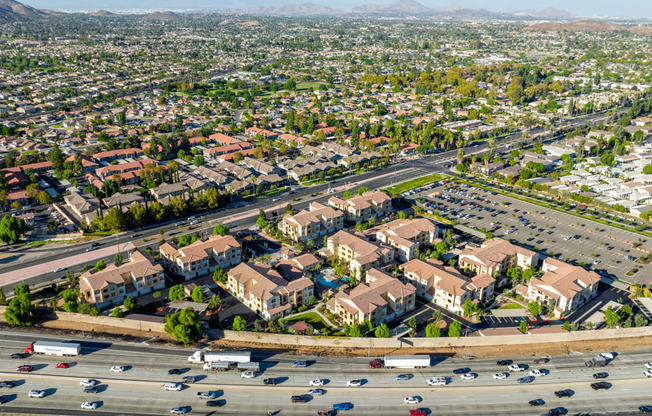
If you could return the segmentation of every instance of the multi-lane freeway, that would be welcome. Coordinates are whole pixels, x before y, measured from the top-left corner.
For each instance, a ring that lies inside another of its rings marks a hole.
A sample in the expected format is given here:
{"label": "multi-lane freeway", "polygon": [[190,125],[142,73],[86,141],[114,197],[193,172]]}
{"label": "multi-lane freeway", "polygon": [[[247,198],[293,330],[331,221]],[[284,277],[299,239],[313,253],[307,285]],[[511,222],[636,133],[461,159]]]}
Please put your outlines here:
{"label": "multi-lane freeway", "polygon": [[[20,351],[34,336],[6,333],[0,351],[0,381],[15,381],[16,387],[0,391],[9,400],[0,406],[2,412],[41,414],[70,414],[93,413],[103,415],[142,415],[169,414],[172,407],[186,406],[192,414],[265,415],[270,411],[278,415],[316,415],[319,410],[331,409],[334,403],[352,403],[353,409],[338,414],[357,415],[407,415],[411,409],[421,409],[432,415],[531,415],[547,413],[551,408],[562,408],[570,414],[625,414],[637,411],[639,406],[652,404],[649,381],[644,375],[644,364],[652,360],[652,350],[622,353],[605,367],[596,370],[584,366],[587,355],[579,354],[550,357],[548,364],[534,365],[534,357],[499,357],[527,365],[532,369],[544,369],[549,373],[528,384],[518,384],[517,379],[525,373],[512,373],[506,380],[494,380],[492,374],[507,371],[506,367],[497,364],[495,359],[467,360],[433,356],[433,366],[427,369],[413,370],[369,369],[368,358],[301,357],[282,355],[254,354],[255,359],[260,360],[263,373],[252,379],[243,379],[236,370],[220,373],[202,371],[199,364],[187,364],[186,357],[191,353],[188,349],[152,348],[144,345],[83,343],[82,356],[71,358],[34,356],[20,360],[10,359],[9,354]],[[308,403],[290,403],[292,395],[308,395],[309,382],[314,379],[325,379],[323,396],[309,396]],[[201,379],[195,384],[185,384],[182,391],[164,391],[163,384],[167,382],[181,382],[182,376],[197,375]],[[592,375],[599,371],[608,372],[609,390],[593,390],[589,385],[595,381]],[[205,401],[196,397],[199,391],[214,391],[222,407],[208,408]],[[96,394],[83,393],[79,382],[84,379],[97,379],[100,392]],[[464,381],[452,371],[458,368],[468,368],[478,376],[474,380]],[[425,381],[434,376],[447,377],[451,380],[446,386],[430,387]],[[16,367],[22,364],[34,365],[35,370],[30,373],[16,373]],[[28,391],[33,389],[44,390],[47,394],[42,398],[28,398]],[[99,402],[98,410],[81,410],[81,402]],[[308,360],[309,365],[304,368],[293,368],[291,364],[296,359]],[[263,378],[278,377],[279,385],[263,386]],[[346,382],[353,379],[363,379],[362,387],[347,387]],[[405,396],[417,396],[421,403],[409,405],[404,403]],[[554,391],[571,390],[572,397],[556,398]],[[109,370],[112,365],[125,366],[126,372],[112,374]],[[541,399],[546,403],[539,407],[529,407],[528,400]],[[68,369],[55,368],[55,363],[66,360],[72,364]],[[410,380],[398,381],[394,378],[399,374],[410,374]],[[182,375],[167,375],[170,368],[182,369]]]}

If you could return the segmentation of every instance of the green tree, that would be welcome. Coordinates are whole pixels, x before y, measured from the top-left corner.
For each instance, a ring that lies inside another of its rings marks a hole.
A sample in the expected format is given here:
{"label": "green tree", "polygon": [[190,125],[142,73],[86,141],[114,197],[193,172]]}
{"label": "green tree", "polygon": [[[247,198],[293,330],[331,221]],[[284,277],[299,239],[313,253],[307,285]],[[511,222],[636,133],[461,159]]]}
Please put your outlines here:
{"label": "green tree", "polygon": [[565,321],[563,325],[562,324],[562,329],[570,332],[571,330],[571,326],[569,321]]}
{"label": "green tree", "polygon": [[124,317],[124,313],[120,307],[117,307],[112,311],[111,316],[117,318],[122,318]]}
{"label": "green tree", "polygon": [[199,303],[203,303],[204,301],[204,294],[202,289],[200,286],[196,286],[193,290],[191,294],[191,297],[193,301]]}
{"label": "green tree", "polygon": [[48,155],[48,158],[52,164],[53,170],[62,170],[64,163],[64,156],[58,145],[54,144],[51,150]]}
{"label": "green tree", "polygon": [[32,325],[32,309],[30,288],[28,284],[23,283],[14,287],[14,291],[15,297],[11,299],[4,313],[5,322],[10,325],[15,325],[28,326]]}
{"label": "green tree", "polygon": [[352,196],[351,192],[348,189],[344,191],[343,195],[343,199],[345,199],[346,200],[351,198]]}
{"label": "green tree", "polygon": [[610,308],[608,308],[605,312],[605,322],[608,327],[612,328],[616,326],[620,323],[620,315],[615,311],[614,311]]}
{"label": "green tree", "polygon": [[100,312],[98,308],[94,307],[93,306],[90,310],[89,315],[93,317],[95,317],[99,316]]}
{"label": "green tree", "polygon": [[172,286],[169,291],[169,293],[168,297],[171,301],[176,300],[182,300],[186,298],[183,285],[179,284],[179,285]]}
{"label": "green tree", "polygon": [[216,224],[213,230],[213,234],[216,235],[220,235],[224,236],[229,235],[230,230],[229,229],[227,226],[220,224]]}
{"label": "green tree", "polygon": [[105,264],[104,260],[98,260],[95,266],[93,267],[98,271],[100,271],[106,268],[106,264]]}
{"label": "green tree", "polygon": [[0,305],[4,306],[7,305],[7,301],[6,297],[2,288],[0,286]]}
{"label": "green tree", "polygon": [[528,308],[530,312],[531,316],[535,318],[541,314],[543,310],[543,306],[537,301],[533,301],[528,303]]}
{"label": "green tree", "polygon": [[208,309],[211,311],[215,311],[222,305],[222,301],[221,297],[217,294],[214,294],[208,302]]}
{"label": "green tree", "polygon": [[527,332],[527,323],[525,321],[521,321],[519,325],[519,330],[524,334],[528,333]]}
{"label": "green tree", "polygon": [[259,228],[259,229],[263,229],[267,227],[267,220],[265,212],[261,209],[259,212],[259,214],[256,223]]}
{"label": "green tree", "polygon": [[405,219],[407,218],[407,214],[403,211],[398,211],[395,216],[395,219]]}
{"label": "green tree", "polygon": [[27,229],[26,224],[24,220],[10,215],[5,215],[0,222],[0,239],[5,243],[14,243],[18,242],[20,238],[24,235]]}
{"label": "green tree", "polygon": [[411,328],[414,329],[416,326],[417,322],[415,317],[411,317],[408,321],[407,325]]}
{"label": "green tree", "polygon": [[439,325],[436,323],[431,323],[426,326],[425,332],[426,336],[430,338],[434,337],[440,337],[440,333],[441,331]]}
{"label": "green tree", "polygon": [[166,323],[164,328],[165,332],[171,335],[175,340],[183,342],[185,344],[190,344],[199,340],[203,335],[203,329],[199,315],[190,307],[189,307],[176,313],[166,316],[165,319]]}
{"label": "green tree", "polygon": [[369,187],[363,186],[357,190],[357,194],[360,195],[364,194],[364,193],[369,191],[370,190]]}
{"label": "green tree", "polygon": [[156,290],[158,291],[153,292],[153,298],[155,299],[159,299],[161,296],[162,295],[160,291]]}
{"label": "green tree", "polygon": [[238,315],[234,319],[232,327],[234,331],[246,331],[246,325],[247,327],[246,321],[242,317]]}
{"label": "green tree", "polygon": [[114,257],[114,262],[117,266],[118,265],[122,264],[123,260],[123,257],[121,253],[117,253]]}
{"label": "green tree", "polygon": [[374,333],[376,338],[388,338],[390,335],[390,331],[386,324],[382,323],[381,325],[376,328]]}
{"label": "green tree", "polygon": [[138,301],[136,298],[129,296],[130,297],[126,297],[123,303],[124,307],[130,312],[132,312],[138,308],[139,306]]}
{"label": "green tree", "polygon": [[194,157],[193,164],[197,167],[199,167],[203,165],[204,163],[204,158],[202,155],[198,155]]}
{"label": "green tree", "polygon": [[228,279],[228,274],[223,269],[218,266],[214,269],[213,275],[213,279],[215,282],[219,282],[225,284]]}
{"label": "green tree", "polygon": [[466,299],[463,306],[464,314],[464,316],[469,317],[476,311],[476,306],[471,299]]}
{"label": "green tree", "polygon": [[448,331],[448,337],[459,337],[461,336],[462,326],[460,322],[458,321],[453,321],[450,325]]}
{"label": "green tree", "polygon": [[637,327],[647,326],[648,324],[648,320],[641,314],[639,313],[634,316],[634,325]]}

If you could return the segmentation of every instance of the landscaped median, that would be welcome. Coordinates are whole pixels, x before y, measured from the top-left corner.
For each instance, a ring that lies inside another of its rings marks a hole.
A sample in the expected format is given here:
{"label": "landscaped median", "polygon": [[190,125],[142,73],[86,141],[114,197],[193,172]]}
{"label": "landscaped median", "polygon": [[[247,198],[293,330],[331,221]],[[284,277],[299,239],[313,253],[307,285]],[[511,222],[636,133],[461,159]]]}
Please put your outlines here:
{"label": "landscaped median", "polygon": [[449,177],[446,175],[435,173],[429,175],[409,180],[385,189],[391,196],[395,196],[410,190],[433,183]]}

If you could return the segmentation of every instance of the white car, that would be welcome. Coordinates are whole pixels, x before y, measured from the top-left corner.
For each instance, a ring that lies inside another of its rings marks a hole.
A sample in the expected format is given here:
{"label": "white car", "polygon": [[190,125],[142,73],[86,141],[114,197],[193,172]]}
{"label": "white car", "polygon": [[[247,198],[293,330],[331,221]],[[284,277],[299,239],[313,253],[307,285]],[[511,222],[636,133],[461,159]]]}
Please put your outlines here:
{"label": "white car", "polygon": [[216,392],[206,391],[204,392],[199,392],[197,393],[197,397],[200,399],[215,399],[217,396]]}
{"label": "white car", "polygon": [[309,382],[309,386],[320,387],[320,386],[324,386],[324,380],[318,379],[314,379],[316,380],[312,380]]}
{"label": "white car", "polygon": [[644,373],[645,376],[649,378],[650,377],[652,377],[652,370],[646,370]]}
{"label": "white car", "polygon": [[518,364],[513,364],[508,366],[508,370],[510,371],[517,372],[524,371],[525,369],[524,367]]}
{"label": "white car", "polygon": [[493,374],[493,379],[507,379],[508,375],[508,373],[504,373],[505,372],[501,373],[497,373]]}
{"label": "white car", "polygon": [[256,376],[256,372],[252,371],[247,371],[241,374],[241,378],[255,378]]}
{"label": "white car", "polygon": [[188,411],[189,410],[185,407],[174,407],[176,408],[171,408],[170,413],[173,414],[186,414]]}
{"label": "white car", "polygon": [[[607,360],[613,360],[615,358],[613,353],[605,352],[607,353],[601,353],[600,355]],[[633,259],[635,258],[633,256],[629,256]]]}
{"label": "white car", "polygon": [[644,364],[645,368],[650,369],[652,369],[652,362],[651,362]]}
{"label": "white car", "polygon": [[30,390],[28,393],[28,397],[31,398],[43,398],[45,395],[45,391],[39,390]]}
{"label": "white car", "polygon": [[358,387],[362,385],[362,381],[358,379],[354,379],[356,380],[351,380],[347,381],[347,387]]}
{"label": "white car", "polygon": [[93,410],[98,408],[98,403],[94,402],[85,402],[81,404],[81,409],[88,410]]}
{"label": "white car", "polygon": [[531,370],[528,374],[530,376],[537,377],[541,376],[545,376],[545,374],[543,371],[534,369],[535,370]]}
{"label": "white car", "polygon": [[460,376],[461,380],[472,380],[476,378],[478,376],[474,373],[465,373],[467,374],[463,374]]}
{"label": "white car", "polygon": [[123,366],[113,366],[110,368],[110,372],[114,372],[121,373],[125,371],[125,367]]}
{"label": "white car", "polygon": [[427,384],[431,386],[442,386],[446,385],[446,379],[443,377],[434,377],[432,378],[427,380]]}
{"label": "white car", "polygon": [[421,400],[417,397],[411,396],[409,397],[405,397],[404,399],[404,403],[407,404],[418,404],[420,401]]}
{"label": "white car", "polygon": [[326,391],[322,389],[311,389],[307,392],[310,394],[320,396],[326,393]]}
{"label": "white car", "polygon": [[165,383],[164,386],[164,390],[169,391],[181,391],[183,386],[179,383]]}
{"label": "white car", "polygon": [[88,379],[80,381],[80,386],[85,387],[93,387],[99,384],[99,381],[92,379]]}

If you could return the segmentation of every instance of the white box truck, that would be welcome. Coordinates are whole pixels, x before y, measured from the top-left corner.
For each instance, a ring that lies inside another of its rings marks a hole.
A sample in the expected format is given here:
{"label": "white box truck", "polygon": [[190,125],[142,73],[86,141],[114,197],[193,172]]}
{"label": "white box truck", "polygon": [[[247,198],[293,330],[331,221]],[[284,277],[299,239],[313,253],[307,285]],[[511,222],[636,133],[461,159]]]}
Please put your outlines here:
{"label": "white box truck", "polygon": [[430,367],[431,359],[429,355],[396,355],[392,356],[384,356],[384,368],[425,368]]}
{"label": "white box truck", "polygon": [[30,354],[39,354],[63,356],[77,356],[81,354],[81,345],[77,343],[49,342],[51,341],[36,341],[28,345],[23,351]]}
{"label": "white box truck", "polygon": [[187,358],[187,363],[210,363],[215,362],[238,363],[246,363],[251,362],[251,351],[197,351]]}

